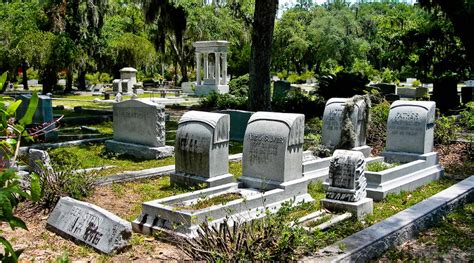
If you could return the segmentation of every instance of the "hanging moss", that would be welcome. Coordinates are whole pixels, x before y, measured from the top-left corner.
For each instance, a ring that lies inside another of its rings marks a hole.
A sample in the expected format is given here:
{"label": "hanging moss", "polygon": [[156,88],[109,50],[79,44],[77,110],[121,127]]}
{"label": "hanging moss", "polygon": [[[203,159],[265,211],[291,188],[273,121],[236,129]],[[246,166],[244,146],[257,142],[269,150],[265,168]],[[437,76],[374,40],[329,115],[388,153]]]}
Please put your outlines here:
{"label": "hanging moss", "polygon": [[356,105],[359,101],[363,100],[366,105],[364,113],[364,119],[366,119],[365,124],[364,122],[365,127],[364,128],[366,134],[368,129],[368,124],[370,120],[370,110],[371,104],[370,99],[368,95],[356,95],[349,99],[345,104],[345,106],[342,112],[342,127],[340,141],[336,148],[337,149],[350,149],[354,148],[357,136],[355,132],[355,128],[352,123],[351,116],[354,111]]}

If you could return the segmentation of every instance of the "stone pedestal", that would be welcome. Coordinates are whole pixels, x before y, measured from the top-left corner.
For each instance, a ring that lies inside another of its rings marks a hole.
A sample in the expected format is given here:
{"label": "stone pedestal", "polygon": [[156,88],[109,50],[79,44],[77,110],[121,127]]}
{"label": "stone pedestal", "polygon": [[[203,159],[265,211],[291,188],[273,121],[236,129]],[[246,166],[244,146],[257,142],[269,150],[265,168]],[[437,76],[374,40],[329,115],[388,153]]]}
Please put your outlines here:
{"label": "stone pedestal", "polygon": [[352,213],[357,216],[358,219],[362,219],[366,215],[373,213],[373,199],[369,198],[365,198],[360,200],[356,202],[351,202],[329,199],[321,199],[321,207],[330,211],[337,212],[348,212]]}

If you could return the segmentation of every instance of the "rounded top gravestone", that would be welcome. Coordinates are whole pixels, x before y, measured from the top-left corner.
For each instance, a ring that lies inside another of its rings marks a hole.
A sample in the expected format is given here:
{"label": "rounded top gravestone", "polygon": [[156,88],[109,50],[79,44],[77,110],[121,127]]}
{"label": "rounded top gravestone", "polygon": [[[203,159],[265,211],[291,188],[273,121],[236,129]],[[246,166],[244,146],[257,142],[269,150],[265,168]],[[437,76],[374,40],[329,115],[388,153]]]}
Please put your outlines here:
{"label": "rounded top gravestone", "polygon": [[175,154],[176,160],[176,172],[181,173],[208,178],[226,174],[228,173],[228,147],[230,123],[229,115],[225,114],[213,113],[197,111],[189,111],[182,116],[179,122],[176,134]]}
{"label": "rounded top gravestone", "polygon": [[[323,117],[322,140],[322,144],[330,148],[335,148],[340,144],[342,131],[344,123],[343,117],[344,110],[348,102],[352,101],[352,98],[332,98],[327,101],[324,112]],[[354,109],[350,114],[350,119],[354,129],[355,137],[351,143],[355,147],[364,146],[366,143],[366,123],[368,119],[366,112],[367,103],[362,99],[354,100]]]}
{"label": "rounded top gravestone", "polygon": [[254,178],[273,185],[301,178],[302,176],[302,153],[304,138],[304,114],[299,114],[264,112],[258,112],[253,114],[249,120],[245,134],[242,165],[243,165],[243,178]]}
{"label": "rounded top gravestone", "polygon": [[395,101],[390,108],[387,125],[387,140],[386,151],[397,152],[404,152],[409,153],[424,154],[432,151],[433,145],[434,127],[436,103],[432,101]]}

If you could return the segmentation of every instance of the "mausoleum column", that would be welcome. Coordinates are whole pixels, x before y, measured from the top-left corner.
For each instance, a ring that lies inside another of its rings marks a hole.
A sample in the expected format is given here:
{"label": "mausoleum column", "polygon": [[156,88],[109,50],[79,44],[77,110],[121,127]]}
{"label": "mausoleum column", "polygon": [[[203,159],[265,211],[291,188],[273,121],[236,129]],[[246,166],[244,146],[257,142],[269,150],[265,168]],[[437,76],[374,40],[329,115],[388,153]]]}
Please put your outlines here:
{"label": "mausoleum column", "polygon": [[209,66],[208,53],[203,53],[204,59],[204,79],[209,79]]}
{"label": "mausoleum column", "polygon": [[196,57],[196,62],[197,66],[196,67],[196,71],[197,85],[201,85],[201,53],[197,52],[195,53]]}
{"label": "mausoleum column", "polygon": [[223,85],[227,85],[227,53],[222,53],[222,71]]}
{"label": "mausoleum column", "polygon": [[221,74],[220,65],[220,58],[221,54],[220,52],[216,52],[215,55],[215,77],[216,85],[220,85]]}

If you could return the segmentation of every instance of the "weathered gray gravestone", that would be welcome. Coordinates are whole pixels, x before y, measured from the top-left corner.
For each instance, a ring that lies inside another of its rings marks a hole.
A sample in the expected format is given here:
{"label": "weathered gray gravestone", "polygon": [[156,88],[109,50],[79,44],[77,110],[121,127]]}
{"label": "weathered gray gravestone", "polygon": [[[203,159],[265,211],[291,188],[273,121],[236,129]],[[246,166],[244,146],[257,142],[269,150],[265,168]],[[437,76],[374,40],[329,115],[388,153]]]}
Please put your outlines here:
{"label": "weathered gray gravestone", "polygon": [[393,152],[401,152],[421,154],[432,152],[433,144],[435,113],[436,106],[435,102],[429,101],[396,101],[391,105],[387,124],[387,140],[386,151]]}
{"label": "weathered gray gravestone", "polygon": [[357,96],[350,98],[332,98],[327,101],[323,115],[322,144],[329,148],[350,149],[357,147],[362,147],[361,150],[366,156],[370,155],[370,147],[366,146],[366,141],[368,118],[368,104],[363,96]]}
{"label": "weathered gray gravestone", "polygon": [[[53,114],[52,101],[50,97],[42,95],[38,95],[38,104],[35,113],[33,117],[32,124],[34,126],[44,126],[49,123],[53,122]],[[25,114],[28,108],[31,99],[31,95],[20,95],[19,98],[22,102],[18,108],[16,112],[16,117],[19,121]],[[44,132],[45,133],[44,137],[46,141],[53,141],[57,139],[58,135],[54,129],[57,127],[53,124],[46,128]]]}
{"label": "weathered gray gravestone", "polygon": [[69,197],[62,197],[59,201],[47,220],[47,229],[69,239],[86,244],[104,253],[111,254],[120,251],[129,246],[129,242],[132,235],[131,223],[122,219],[115,215],[97,206],[84,202],[78,201]]}
{"label": "weathered gray gravestone", "polygon": [[205,183],[211,187],[233,182],[233,176],[228,173],[228,158],[229,132],[230,120],[229,115],[225,114],[214,113],[195,111],[189,111],[181,117],[176,134],[175,155],[175,173],[171,174],[171,182],[176,183],[183,182],[191,184],[198,184]]}
{"label": "weathered gray gravestone", "polygon": [[40,175],[44,173],[46,171],[52,171],[51,163],[49,155],[46,151],[35,149],[30,149],[29,152],[29,165],[30,171],[34,172]]}
{"label": "weathered gray gravestone", "polygon": [[365,156],[360,152],[356,151],[336,150],[333,155],[329,169],[329,185],[326,191],[326,198],[321,201],[322,206],[327,209],[336,211],[341,210],[352,212],[356,214],[359,218],[373,211],[373,203],[372,199],[366,198],[367,193],[366,190],[367,183],[364,172],[365,168]]}
{"label": "weathered gray gravestone", "polygon": [[165,146],[165,111],[164,106],[154,103],[146,99],[137,99],[135,100],[129,100],[118,103],[114,103],[113,108],[113,123],[114,133],[113,140],[106,141],[106,146],[107,150],[121,154],[127,154],[142,159],[155,159],[167,157],[173,155],[173,146]]}
{"label": "weathered gray gravestone", "polygon": [[278,187],[282,183],[302,178],[302,159],[304,136],[304,114],[279,113],[263,112],[257,112],[252,115],[248,123],[245,135],[244,142],[243,156],[242,160],[243,174],[239,179],[247,186],[262,189],[269,189]]}
{"label": "weathered gray gravestone", "polygon": [[224,114],[228,114],[230,117],[230,140],[239,141],[243,141],[248,121],[253,113],[254,112],[239,110],[233,110],[229,109],[227,110],[219,111]]}

